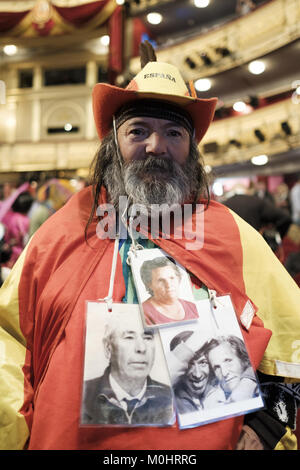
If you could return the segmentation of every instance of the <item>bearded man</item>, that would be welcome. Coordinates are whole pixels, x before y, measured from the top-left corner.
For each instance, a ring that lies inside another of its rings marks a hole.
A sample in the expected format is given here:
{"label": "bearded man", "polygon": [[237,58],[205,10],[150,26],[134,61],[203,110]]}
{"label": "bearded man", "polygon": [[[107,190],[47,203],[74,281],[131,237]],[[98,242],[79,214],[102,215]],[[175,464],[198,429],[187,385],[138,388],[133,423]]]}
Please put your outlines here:
{"label": "bearded man", "polygon": [[[299,289],[258,233],[226,207],[208,199],[206,178],[197,147],[213,118],[217,99],[199,100],[191,85],[190,92],[176,67],[155,61],[154,54],[125,90],[105,83],[96,84],[93,94],[94,117],[101,145],[94,162],[92,184],[73,196],[66,205],[43,224],[30,241],[1,290],[0,297],[1,312],[0,317],[2,354],[1,359],[1,413],[3,424],[0,437],[0,448],[5,449],[110,449],[166,449],[235,449],[241,435],[243,440],[239,447],[247,448],[243,415],[180,432],[177,425],[169,427],[99,427],[83,428],[79,426],[82,382],[86,301],[111,297],[112,302],[136,302],[129,268],[126,261],[131,239],[119,240],[97,237],[97,207],[102,204],[110,204],[118,211],[120,196],[126,196],[129,204],[139,204],[147,208],[154,204],[200,205],[205,208],[203,212],[203,247],[187,250],[187,234],[178,239],[171,228],[168,237],[152,237],[151,230],[141,226],[144,249],[157,246],[183,265],[190,274],[194,285],[195,300],[209,289],[221,296],[230,293],[243,333],[253,367],[280,380],[285,375],[292,381],[300,378],[299,343],[300,320],[299,309],[300,300]],[[262,411],[251,420],[257,440],[263,448],[296,448],[295,437],[292,432],[294,413],[279,416]],[[265,415],[269,429],[276,429],[275,437],[266,432],[262,442],[257,435],[264,426]],[[197,215],[196,209],[191,216],[192,227]]]}

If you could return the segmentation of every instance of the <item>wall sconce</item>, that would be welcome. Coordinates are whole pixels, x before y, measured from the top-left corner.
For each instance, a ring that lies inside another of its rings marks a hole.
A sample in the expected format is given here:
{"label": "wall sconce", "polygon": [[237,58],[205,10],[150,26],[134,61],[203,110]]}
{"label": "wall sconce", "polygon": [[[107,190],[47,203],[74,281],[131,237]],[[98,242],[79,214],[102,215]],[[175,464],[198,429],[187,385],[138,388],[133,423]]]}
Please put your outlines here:
{"label": "wall sconce", "polygon": [[237,148],[241,148],[242,145],[241,142],[235,139],[231,139],[229,142],[230,145],[233,145],[237,147]]}
{"label": "wall sconce", "polygon": [[292,135],[292,131],[290,125],[286,121],[281,123],[281,127],[285,134],[288,135]]}
{"label": "wall sconce", "polygon": [[255,129],[254,132],[255,135],[260,142],[264,142],[265,141],[265,137],[263,133],[258,129]]}
{"label": "wall sconce", "polygon": [[209,56],[205,53],[201,53],[199,54],[202,61],[203,61],[204,65],[209,66],[211,66],[213,62],[212,61]]}
{"label": "wall sconce", "polygon": [[257,108],[259,105],[259,98],[256,96],[250,96],[249,99],[249,105],[254,108]]}
{"label": "wall sconce", "polygon": [[187,64],[191,69],[195,69],[196,67],[196,65],[194,61],[188,57],[185,60],[185,61]]}
{"label": "wall sconce", "polygon": [[225,47],[217,47],[215,50],[215,52],[223,57],[226,57],[231,55],[231,53],[229,49]]}

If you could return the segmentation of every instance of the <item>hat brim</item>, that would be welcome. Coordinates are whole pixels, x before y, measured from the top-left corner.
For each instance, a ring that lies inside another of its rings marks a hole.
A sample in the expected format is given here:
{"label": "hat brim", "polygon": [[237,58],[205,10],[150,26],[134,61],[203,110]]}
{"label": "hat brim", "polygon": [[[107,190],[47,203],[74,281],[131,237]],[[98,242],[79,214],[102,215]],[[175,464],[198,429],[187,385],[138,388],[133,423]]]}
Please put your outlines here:
{"label": "hat brim", "polygon": [[173,103],[183,107],[190,115],[193,121],[195,129],[195,140],[199,143],[204,136],[213,118],[215,109],[217,102],[217,98],[204,99],[196,98],[189,96],[179,96],[151,92],[141,92],[134,90],[123,89],[115,86],[104,83],[99,83],[94,86],[92,97],[93,97],[93,110],[96,127],[100,140],[101,140],[108,134],[112,127],[112,117],[118,110],[122,106],[127,103],[140,99],[155,99]]}

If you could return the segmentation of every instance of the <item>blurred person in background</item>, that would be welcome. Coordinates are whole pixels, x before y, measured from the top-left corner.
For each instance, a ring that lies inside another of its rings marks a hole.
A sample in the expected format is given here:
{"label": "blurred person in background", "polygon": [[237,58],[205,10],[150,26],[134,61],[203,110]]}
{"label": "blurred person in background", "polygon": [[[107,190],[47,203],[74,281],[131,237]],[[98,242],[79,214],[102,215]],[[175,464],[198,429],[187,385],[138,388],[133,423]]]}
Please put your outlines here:
{"label": "blurred person in background", "polygon": [[269,192],[267,185],[267,181],[264,178],[260,177],[259,177],[257,182],[256,182],[254,186],[255,188],[255,193],[260,199],[265,200],[273,204],[275,203],[273,195]]}
{"label": "blurred person in background", "polygon": [[288,185],[282,182],[276,188],[273,195],[274,197],[275,205],[280,208],[286,210],[290,215],[291,213],[291,208],[289,196],[289,190]]}
{"label": "blurred person in background", "polygon": [[223,202],[225,205],[236,213],[263,235],[266,240],[273,250],[274,252],[280,243],[282,238],[286,235],[292,221],[288,213],[284,210],[278,207],[277,207],[268,200],[259,197],[253,193],[255,189],[251,183],[248,189],[242,185],[237,185],[233,190],[233,195]]}
{"label": "blurred person in background", "polygon": [[12,268],[25,246],[26,242],[26,237],[28,233],[30,220],[29,220],[28,213],[33,202],[33,198],[28,190],[20,193],[12,204],[11,207],[2,218],[2,222],[5,227],[5,234],[4,238],[6,243],[10,246],[12,251],[10,259],[8,260],[6,264],[8,268]]}
{"label": "blurred person in background", "polygon": [[33,235],[36,230],[53,214],[63,206],[76,191],[76,189],[68,180],[62,179],[57,179],[53,178],[41,186],[37,191],[37,195],[36,202],[30,214],[29,238]]}
{"label": "blurred person in background", "polygon": [[3,200],[5,200],[12,195],[15,190],[17,189],[17,184],[13,182],[5,182],[3,185],[2,191],[3,195]]}
{"label": "blurred person in background", "polygon": [[294,223],[298,225],[300,225],[300,177],[299,177],[297,182],[296,183],[292,188],[290,192],[290,199],[292,214],[292,218]]}
{"label": "blurred person in background", "polygon": [[237,14],[241,15],[245,15],[249,13],[254,10],[256,6],[254,2],[251,0],[237,0],[236,9]]}
{"label": "blurred person in background", "polygon": [[11,249],[9,245],[5,242],[5,228],[4,224],[0,222],[0,288],[3,283],[8,274],[9,274],[10,270],[4,266],[1,266],[5,263],[10,259],[11,253]]}

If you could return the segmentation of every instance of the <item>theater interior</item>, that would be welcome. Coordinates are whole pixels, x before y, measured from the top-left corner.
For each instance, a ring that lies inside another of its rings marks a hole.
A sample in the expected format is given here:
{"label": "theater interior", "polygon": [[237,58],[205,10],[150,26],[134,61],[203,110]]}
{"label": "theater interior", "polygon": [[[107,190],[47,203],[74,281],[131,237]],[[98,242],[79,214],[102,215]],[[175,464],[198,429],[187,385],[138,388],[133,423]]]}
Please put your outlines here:
{"label": "theater interior", "polygon": [[97,82],[107,82],[124,88],[140,69],[139,44],[145,39],[149,40],[155,49],[158,60],[168,62],[178,67],[187,83],[193,82],[199,98],[219,97],[213,122],[199,146],[209,178],[212,198],[222,202],[240,186],[249,187],[250,183],[263,185],[275,198],[279,189],[284,187],[288,193],[300,176],[300,0],[255,0],[247,2],[232,0],[30,0],[9,1],[1,0],[0,8],[0,200],[5,198],[4,190],[7,184],[14,188],[28,181],[33,189],[50,178],[67,179],[77,189],[88,183],[89,167],[99,144],[93,118],[91,92]]}

